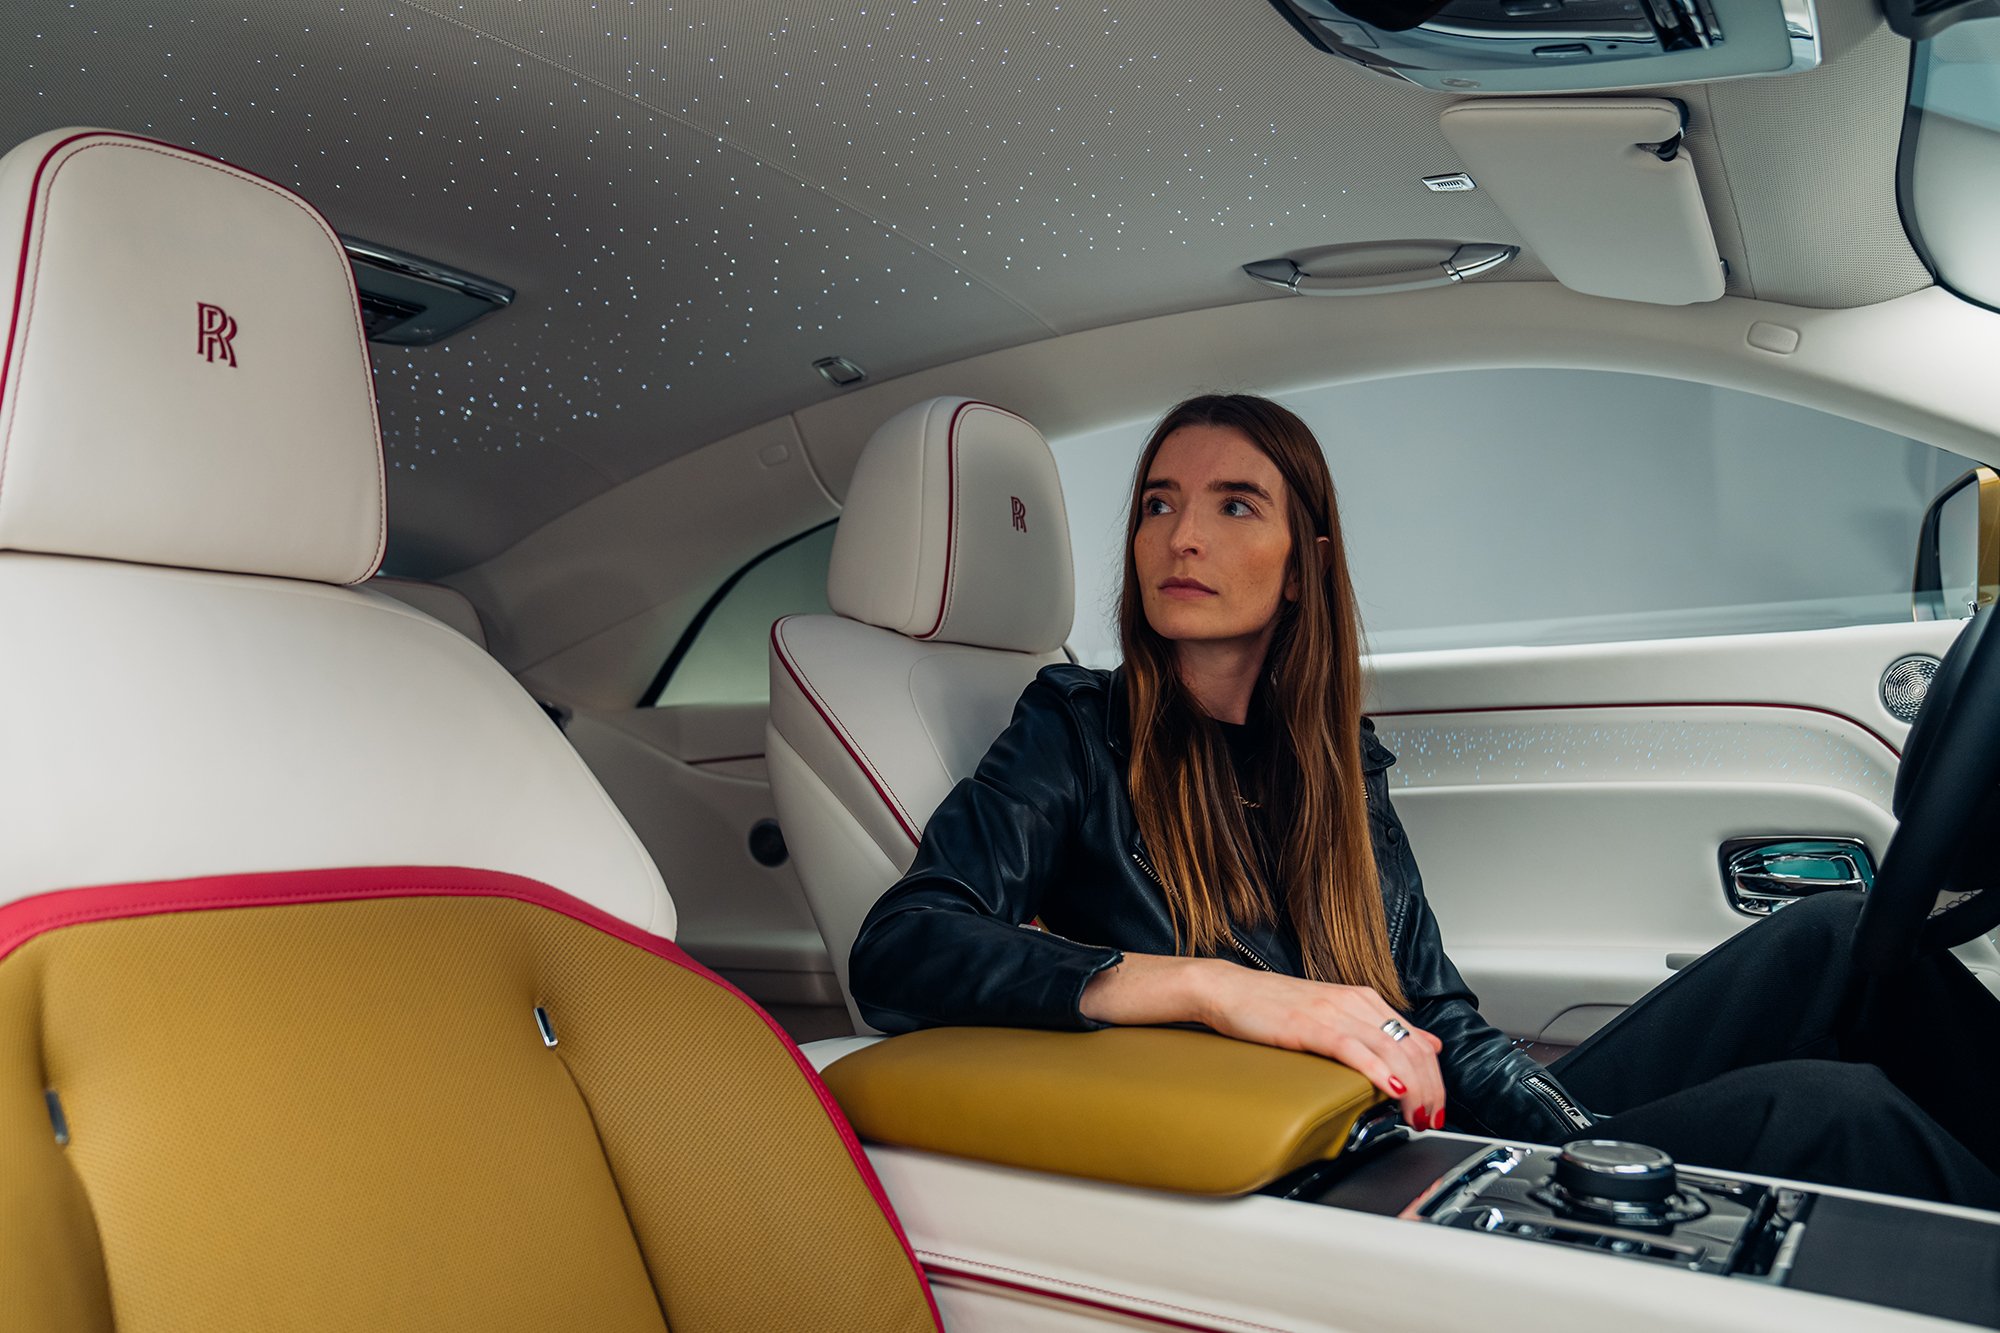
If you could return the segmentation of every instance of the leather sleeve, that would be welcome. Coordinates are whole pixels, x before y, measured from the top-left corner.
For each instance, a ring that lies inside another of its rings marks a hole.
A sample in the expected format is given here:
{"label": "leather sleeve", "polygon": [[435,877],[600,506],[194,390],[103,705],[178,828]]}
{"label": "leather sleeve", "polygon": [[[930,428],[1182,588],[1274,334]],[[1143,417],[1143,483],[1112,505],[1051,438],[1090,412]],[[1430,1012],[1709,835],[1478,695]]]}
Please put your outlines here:
{"label": "leather sleeve", "polygon": [[1442,1041],[1441,1067],[1448,1097],[1447,1111],[1452,1127],[1508,1138],[1555,1144],[1577,1137],[1598,1119],[1580,1105],[1544,1067],[1519,1050],[1477,1011],[1477,1000],[1444,949],[1438,923],[1423,892],[1421,878],[1386,793],[1386,781],[1378,776],[1369,796],[1380,803],[1378,825],[1398,831],[1394,838],[1377,838],[1377,856],[1397,856],[1406,884],[1398,968],[1409,1001],[1411,1021]]}
{"label": "leather sleeve", "polygon": [[1067,1029],[1100,1028],[1080,1013],[1078,1004],[1088,979],[1123,957],[1116,949],[1084,945],[1029,927],[1077,839],[1089,780],[1077,721],[1058,687],[1039,677],[1025,690],[1008,727],[989,749],[972,777],[960,782],[936,809],[909,871],[869,911],[850,954],[850,989],[865,1021],[890,1034],[937,1025],[991,1025]]}

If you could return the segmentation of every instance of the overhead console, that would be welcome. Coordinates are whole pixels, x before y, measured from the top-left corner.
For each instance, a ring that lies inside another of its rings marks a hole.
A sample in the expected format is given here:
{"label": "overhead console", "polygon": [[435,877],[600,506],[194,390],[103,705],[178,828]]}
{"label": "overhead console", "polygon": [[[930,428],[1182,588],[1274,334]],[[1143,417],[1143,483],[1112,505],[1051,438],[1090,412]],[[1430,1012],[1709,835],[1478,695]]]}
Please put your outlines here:
{"label": "overhead console", "polygon": [[1816,0],[1450,0],[1440,6],[1434,0],[1270,0],[1315,47],[1388,75],[1440,90],[1521,93],[1605,90],[1790,73],[1815,68],[1824,58]]}

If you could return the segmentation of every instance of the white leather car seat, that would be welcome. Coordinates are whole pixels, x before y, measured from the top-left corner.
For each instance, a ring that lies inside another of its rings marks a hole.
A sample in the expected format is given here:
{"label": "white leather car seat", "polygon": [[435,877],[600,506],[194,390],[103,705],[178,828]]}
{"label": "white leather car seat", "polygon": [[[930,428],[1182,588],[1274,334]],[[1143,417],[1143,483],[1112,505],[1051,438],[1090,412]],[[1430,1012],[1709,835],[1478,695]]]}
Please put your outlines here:
{"label": "white leather car seat", "polygon": [[992,404],[941,396],[903,410],[877,430],[858,461],[835,537],[828,578],[829,616],[789,616],[773,625],[767,759],[778,818],[858,1031],[867,1032],[848,990],[848,954],[867,910],[910,864],[929,816],[956,783],[969,775],[1008,721],[1019,695],[1042,667],[1065,660],[1061,649],[1073,623],[1074,589],[1068,526],[1057,469],[1045,440],[1029,422]]}
{"label": "white leather car seat", "polygon": [[170,145],[97,130],[41,135],[0,159],[0,234],[21,242],[0,275],[0,807],[0,1325],[33,1330],[413,1330],[935,1328],[928,1291],[849,1126],[777,1026],[673,946],[674,906],[647,854],[567,742],[503,668],[458,632],[364,587],[384,548],[384,482],[369,363],[350,272],[339,238],[310,206],[268,180]]}

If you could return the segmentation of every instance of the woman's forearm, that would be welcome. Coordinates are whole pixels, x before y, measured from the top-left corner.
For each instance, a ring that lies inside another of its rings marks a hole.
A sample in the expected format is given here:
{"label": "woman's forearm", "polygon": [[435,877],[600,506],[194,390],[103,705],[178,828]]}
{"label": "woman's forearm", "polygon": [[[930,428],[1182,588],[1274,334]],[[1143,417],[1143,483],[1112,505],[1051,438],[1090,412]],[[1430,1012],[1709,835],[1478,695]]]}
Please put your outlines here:
{"label": "woman's forearm", "polygon": [[1121,1025],[1147,1025],[1207,1021],[1205,973],[1218,965],[1214,960],[1133,953],[1127,952],[1118,964],[1095,974],[1082,992],[1079,1007],[1084,1016],[1097,1022]]}
{"label": "woman's forearm", "polygon": [[1446,1093],[1437,1058],[1443,1044],[1430,1033],[1405,1023],[1371,988],[1319,982],[1250,969],[1221,960],[1126,953],[1118,964],[1093,975],[1077,1003],[1083,1017],[1106,1024],[1135,1025],[1199,1022],[1226,1036],[1289,1050],[1310,1052],[1345,1063],[1401,1104],[1405,1118],[1419,1129],[1443,1127]]}

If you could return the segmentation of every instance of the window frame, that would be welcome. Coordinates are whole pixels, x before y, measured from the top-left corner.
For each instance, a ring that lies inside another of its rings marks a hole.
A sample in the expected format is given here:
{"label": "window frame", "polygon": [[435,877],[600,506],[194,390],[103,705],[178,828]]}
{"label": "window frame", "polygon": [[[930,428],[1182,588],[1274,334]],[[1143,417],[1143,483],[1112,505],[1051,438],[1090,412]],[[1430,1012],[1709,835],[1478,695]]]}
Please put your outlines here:
{"label": "window frame", "polygon": [[808,528],[761,552],[730,574],[705,601],[684,629],[659,669],[635,706],[642,709],[657,707],[675,671],[686,657],[713,614],[722,602],[747,575],[766,561],[806,539],[837,525],[839,518],[835,517]]}

